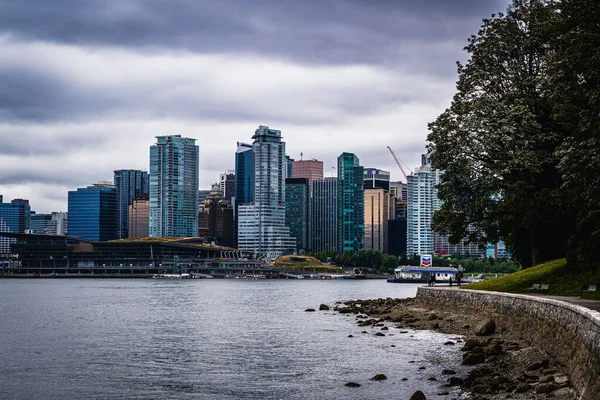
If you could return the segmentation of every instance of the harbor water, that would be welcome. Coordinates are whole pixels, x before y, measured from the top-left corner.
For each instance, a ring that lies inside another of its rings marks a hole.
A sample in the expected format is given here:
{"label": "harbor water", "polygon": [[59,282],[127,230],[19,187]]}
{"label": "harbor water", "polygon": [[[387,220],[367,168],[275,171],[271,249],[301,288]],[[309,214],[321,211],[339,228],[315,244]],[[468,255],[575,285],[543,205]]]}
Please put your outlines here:
{"label": "harbor water", "polygon": [[[414,297],[418,284],[389,284],[381,280],[206,280],[47,279],[2,279],[0,283],[0,399],[391,399],[408,399],[416,389],[441,400],[460,396],[444,386],[445,378],[440,372],[445,368],[458,369],[459,346],[443,346],[450,336],[427,331],[402,331],[392,324],[384,337],[374,335],[379,328],[357,327],[355,316],[327,311],[304,312],[308,308],[350,299]],[[386,374],[386,381],[370,380],[375,374]],[[356,388],[344,386],[349,381],[360,383]]]}

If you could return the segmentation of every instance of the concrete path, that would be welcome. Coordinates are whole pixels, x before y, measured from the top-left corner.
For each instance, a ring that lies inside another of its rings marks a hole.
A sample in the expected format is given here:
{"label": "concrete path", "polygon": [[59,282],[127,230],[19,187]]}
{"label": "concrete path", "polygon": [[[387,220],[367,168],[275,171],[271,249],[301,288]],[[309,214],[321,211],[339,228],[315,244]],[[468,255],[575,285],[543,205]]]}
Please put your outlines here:
{"label": "concrete path", "polygon": [[591,309],[596,311],[600,311],[600,300],[595,300],[585,299],[575,296],[564,296],[550,295],[536,294],[532,296],[554,299],[559,300],[567,302]]}
{"label": "concrete path", "polygon": [[[538,297],[554,299],[563,301],[568,302],[573,304],[591,309],[600,312],[600,300],[596,300],[584,299],[580,297],[576,296],[570,296],[548,295],[536,293],[518,293],[520,294],[529,295],[534,297]],[[436,284],[436,287],[442,287],[446,289],[450,289],[448,284]],[[453,285],[451,289],[458,289],[457,285]],[[467,285],[461,285],[464,289]]]}

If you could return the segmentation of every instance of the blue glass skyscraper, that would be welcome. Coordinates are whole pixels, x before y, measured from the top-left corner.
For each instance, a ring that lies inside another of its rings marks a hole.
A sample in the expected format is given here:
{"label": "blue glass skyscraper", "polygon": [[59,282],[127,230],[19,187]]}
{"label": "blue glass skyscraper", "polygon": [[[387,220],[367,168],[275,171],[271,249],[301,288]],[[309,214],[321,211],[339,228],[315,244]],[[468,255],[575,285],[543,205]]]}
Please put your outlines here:
{"label": "blue glass skyscraper", "polygon": [[115,188],[109,183],[100,183],[84,188],[79,188],[75,191],[68,191],[68,198],[69,235],[95,241],[105,241],[117,239],[117,201]]}
{"label": "blue glass skyscraper", "polygon": [[248,204],[253,202],[254,170],[254,165],[253,146],[249,144],[238,142],[235,158],[235,186],[234,188],[235,204]]}
{"label": "blue glass skyscraper", "polygon": [[128,207],[133,204],[133,200],[144,199],[148,199],[149,195],[149,186],[148,173],[145,171],[127,169],[125,170],[118,170],[114,171],[114,186],[116,191],[117,201],[117,238],[128,238]]}
{"label": "blue glass skyscraper", "polygon": [[[31,210],[28,200],[18,199],[13,200],[9,203],[3,203],[3,196],[0,195],[0,232],[24,233],[26,230],[30,229],[30,222]],[[10,252],[10,243],[15,240],[6,238],[0,236],[0,254]]]}
{"label": "blue glass skyscraper", "polygon": [[339,205],[338,210],[338,250],[341,254],[347,251],[357,252],[363,249],[364,237],[364,189],[363,182],[364,168],[360,166],[358,157],[351,153],[342,153],[338,158],[338,201]]}
{"label": "blue glass skyscraper", "polygon": [[199,187],[199,148],[195,143],[196,139],[184,138],[178,135],[156,137],[156,144],[150,147],[150,203],[149,232],[151,237],[194,237],[198,235]]}

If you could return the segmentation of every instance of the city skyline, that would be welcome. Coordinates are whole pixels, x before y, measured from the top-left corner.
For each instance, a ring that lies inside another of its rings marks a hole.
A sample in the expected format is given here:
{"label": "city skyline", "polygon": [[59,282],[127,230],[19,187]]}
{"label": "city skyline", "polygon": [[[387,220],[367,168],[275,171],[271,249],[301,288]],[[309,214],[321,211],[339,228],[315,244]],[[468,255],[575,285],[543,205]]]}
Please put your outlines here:
{"label": "city skyline", "polygon": [[[406,1],[367,3],[330,1],[289,3],[269,2],[220,2],[207,5],[112,1],[85,4],[56,0],[51,8],[37,2],[3,2],[0,6],[0,87],[0,135],[4,141],[0,153],[0,192],[7,198],[27,198],[37,212],[66,211],[67,191],[109,178],[116,169],[148,170],[146,149],[156,136],[177,134],[197,138],[200,149],[200,188],[208,189],[221,172],[234,168],[234,144],[261,123],[283,130],[289,154],[294,160],[315,158],[324,162],[327,177],[340,152],[356,153],[364,164],[390,171],[392,180],[403,180],[386,148],[389,144],[406,164],[417,166],[427,133],[427,124],[448,106],[455,87],[455,62],[467,58],[462,49],[471,33],[477,31],[482,19],[507,7],[505,1],[421,2]],[[256,101],[258,93],[269,101]]]}

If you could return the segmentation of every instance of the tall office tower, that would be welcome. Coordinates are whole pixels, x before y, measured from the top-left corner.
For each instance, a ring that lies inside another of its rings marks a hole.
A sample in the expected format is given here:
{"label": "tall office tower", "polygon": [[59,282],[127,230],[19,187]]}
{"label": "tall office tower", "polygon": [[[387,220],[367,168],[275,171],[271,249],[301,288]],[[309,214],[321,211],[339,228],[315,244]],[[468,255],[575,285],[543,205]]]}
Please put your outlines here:
{"label": "tall office tower", "polygon": [[334,177],[328,177],[323,179],[313,181],[312,189],[310,239],[310,251],[316,252],[323,251],[337,251],[338,247],[338,179]]}
{"label": "tall office tower", "polygon": [[234,196],[232,200],[234,208],[234,247],[237,247],[237,243],[238,235],[237,231],[238,225],[238,207],[242,204],[249,204],[253,202],[254,178],[254,156],[252,144],[237,142],[237,148],[235,156],[234,191]]}
{"label": "tall office tower", "polygon": [[134,200],[141,199],[148,199],[149,193],[149,179],[146,171],[128,169],[114,170],[114,186],[116,191],[117,201],[117,234],[118,238],[127,238],[129,234],[128,229],[128,220],[129,206],[132,205]]}
{"label": "tall office tower", "polygon": [[364,168],[364,189],[370,189],[381,188],[389,192],[390,190],[390,172],[374,168]]}
{"label": "tall office tower", "polygon": [[219,185],[214,185],[210,194],[200,206],[199,215],[199,236],[212,241],[219,245],[233,247],[234,241],[233,207],[230,201],[225,199],[220,189]]}
{"label": "tall office tower", "polygon": [[347,251],[357,252],[363,249],[364,231],[364,189],[363,182],[364,168],[360,166],[358,157],[351,153],[342,153],[338,158],[338,185],[339,189],[338,198],[338,227],[339,231],[338,236],[338,252],[343,253]]}
{"label": "tall office tower", "polygon": [[156,137],[157,141],[155,145],[150,147],[150,201],[149,232],[151,237],[195,237],[198,233],[199,181],[199,148],[195,143],[196,139],[184,138],[178,135]]}
{"label": "tall office tower", "polygon": [[312,160],[304,160],[296,161],[292,162],[291,167],[291,178],[303,178],[308,179],[309,188],[312,188],[313,181],[318,180],[322,180],[324,176],[323,162],[314,159]]}
{"label": "tall office tower", "polygon": [[101,182],[85,188],[79,188],[75,191],[68,191],[68,198],[69,235],[95,241],[105,241],[117,239],[117,230],[118,226],[117,219],[117,204],[116,191],[111,182]]}
{"label": "tall office tower", "polygon": [[149,200],[143,199],[136,199],[128,208],[128,237],[132,238],[149,237]]}
{"label": "tall office tower", "polygon": [[259,254],[271,258],[294,251],[296,247],[295,239],[289,235],[289,228],[285,226],[285,186],[286,166],[285,143],[281,141],[281,132],[262,125],[255,131],[253,146],[254,168],[254,184],[253,203],[238,205],[238,248],[245,250],[252,250]]}
{"label": "tall office tower", "polygon": [[52,214],[45,214],[41,213],[39,214],[31,210],[30,221],[30,232],[36,234],[48,234],[50,225],[52,218]]}
{"label": "tall office tower", "polygon": [[235,175],[234,171],[230,170],[220,175],[219,180],[219,187],[222,194],[223,198],[229,201],[236,195],[234,194],[235,188]]}
{"label": "tall office tower", "polygon": [[310,200],[309,179],[305,178],[289,178],[285,180],[285,214],[286,226],[290,228],[290,233],[296,240],[297,251],[306,251],[309,247],[310,206]]}
{"label": "tall office tower", "polygon": [[411,256],[416,254],[420,255],[425,254],[433,254],[434,250],[434,236],[431,225],[433,213],[441,207],[441,203],[437,195],[437,186],[440,181],[441,171],[431,168],[427,155],[423,155],[421,167],[417,168],[414,173],[408,176],[407,191],[407,255]]}
{"label": "tall office tower", "polygon": [[[23,233],[30,229],[31,215],[31,209],[28,200],[19,199],[15,199],[8,203],[3,203],[3,196],[0,194],[0,232]],[[10,244],[15,242],[15,239],[0,237],[0,254],[6,254],[10,252]]]}
{"label": "tall office tower", "polygon": [[384,253],[388,253],[388,221],[390,218],[390,196],[388,192],[382,188],[364,189],[364,249],[374,249]]}

